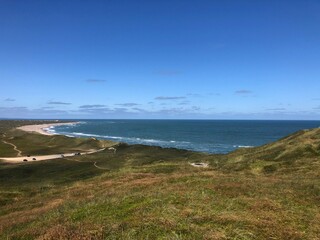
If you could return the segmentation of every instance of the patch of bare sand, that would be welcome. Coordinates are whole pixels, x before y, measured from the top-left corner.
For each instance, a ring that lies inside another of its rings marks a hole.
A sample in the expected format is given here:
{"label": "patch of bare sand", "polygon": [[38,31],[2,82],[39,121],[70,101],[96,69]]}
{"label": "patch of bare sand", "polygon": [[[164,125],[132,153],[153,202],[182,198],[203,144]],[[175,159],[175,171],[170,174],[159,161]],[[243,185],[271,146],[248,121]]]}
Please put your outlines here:
{"label": "patch of bare sand", "polygon": [[64,123],[50,123],[46,124],[32,125],[27,125],[16,128],[27,132],[34,132],[39,133],[45,135],[54,135],[54,133],[50,132],[50,127],[66,125],[73,125],[78,123],[80,122],[68,122]]}
{"label": "patch of bare sand", "polygon": [[[104,150],[105,148],[102,149],[94,150],[78,153],[80,152],[72,153],[58,154],[48,155],[34,156],[26,157],[28,156],[14,157],[0,157],[1,160],[12,163],[18,163],[25,162],[40,161],[47,160],[56,159],[81,155],[86,155],[96,153]],[[26,160],[28,161],[23,161]]]}

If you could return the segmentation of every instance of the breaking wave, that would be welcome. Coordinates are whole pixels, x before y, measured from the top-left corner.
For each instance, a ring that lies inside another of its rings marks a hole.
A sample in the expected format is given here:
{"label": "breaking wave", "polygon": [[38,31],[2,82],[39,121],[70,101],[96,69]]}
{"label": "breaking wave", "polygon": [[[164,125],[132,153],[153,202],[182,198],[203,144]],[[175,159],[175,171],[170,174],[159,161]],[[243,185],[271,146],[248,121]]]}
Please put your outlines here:
{"label": "breaking wave", "polygon": [[153,145],[168,146],[174,144],[172,143],[181,144],[190,144],[190,142],[184,141],[179,141],[171,140],[167,141],[165,140],[151,139],[135,137],[128,137],[114,136],[106,135],[90,134],[78,132],[72,132],[71,135],[76,136],[102,138],[102,139],[115,140],[123,142],[131,143],[136,144],[144,144]]}

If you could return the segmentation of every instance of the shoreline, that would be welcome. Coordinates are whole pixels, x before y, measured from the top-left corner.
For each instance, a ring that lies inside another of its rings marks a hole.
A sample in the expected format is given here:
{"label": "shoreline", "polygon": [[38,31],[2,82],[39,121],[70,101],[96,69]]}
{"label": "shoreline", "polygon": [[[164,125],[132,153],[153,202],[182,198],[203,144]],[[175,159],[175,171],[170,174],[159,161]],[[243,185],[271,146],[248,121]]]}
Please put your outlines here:
{"label": "shoreline", "polygon": [[[82,138],[97,138],[100,140],[105,140],[115,142],[122,142],[131,145],[137,145],[152,146],[166,148],[172,148],[200,153],[211,154],[228,154],[240,149],[253,148],[264,145],[239,145],[237,144],[224,147],[217,146],[217,148],[214,144],[212,148],[209,144],[203,148],[199,147],[191,142],[187,142],[187,144],[176,143],[176,141],[163,140],[155,138],[156,139],[149,139],[130,137],[118,137],[99,135],[99,133],[95,134],[88,134],[77,133],[77,131],[73,134],[73,129],[68,129],[72,131],[67,131],[62,133],[58,131],[56,132],[53,127],[58,126],[70,126],[82,123],[84,122],[77,120],[73,120],[64,122],[56,120],[49,123],[42,122],[34,124],[30,124],[31,122],[27,125],[16,127],[16,129],[22,130],[26,132],[32,132],[44,135],[52,136],[57,135],[62,135],[67,137]],[[295,133],[293,131],[287,135]],[[263,144],[269,144],[267,142]]]}
{"label": "shoreline", "polygon": [[49,129],[52,127],[56,126],[69,125],[73,125],[81,123],[79,122],[67,122],[63,123],[52,123],[44,124],[26,125],[18,127],[17,128],[17,129],[22,130],[26,132],[35,132],[44,135],[58,135],[58,134],[50,132]]}

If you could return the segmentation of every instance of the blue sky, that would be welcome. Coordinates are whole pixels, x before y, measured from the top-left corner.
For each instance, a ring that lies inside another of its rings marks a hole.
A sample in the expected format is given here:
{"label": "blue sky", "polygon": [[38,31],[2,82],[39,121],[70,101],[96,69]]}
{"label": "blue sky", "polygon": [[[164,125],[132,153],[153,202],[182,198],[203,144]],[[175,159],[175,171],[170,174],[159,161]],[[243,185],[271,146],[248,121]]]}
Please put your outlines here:
{"label": "blue sky", "polygon": [[140,1],[124,0],[94,1],[39,1],[0,0],[0,78],[1,84],[0,107],[0,117],[5,118],[149,118],[186,119],[320,119],[320,4],[318,0],[284,1],[273,0],[259,1],[254,0],[198,1],[178,0]]}

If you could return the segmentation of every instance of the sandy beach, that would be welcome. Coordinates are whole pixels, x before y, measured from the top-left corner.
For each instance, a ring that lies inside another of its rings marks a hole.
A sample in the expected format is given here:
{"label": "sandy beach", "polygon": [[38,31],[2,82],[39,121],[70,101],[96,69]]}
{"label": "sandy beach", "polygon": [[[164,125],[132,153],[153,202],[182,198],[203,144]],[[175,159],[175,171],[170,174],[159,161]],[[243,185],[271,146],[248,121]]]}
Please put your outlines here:
{"label": "sandy beach", "polygon": [[53,135],[55,134],[47,130],[51,127],[54,126],[69,125],[73,125],[79,123],[77,122],[68,122],[64,123],[50,123],[46,124],[32,125],[27,125],[16,128],[18,129],[29,132],[34,132],[46,135]]}
{"label": "sandy beach", "polygon": [[[40,161],[47,160],[56,159],[81,155],[84,155],[96,153],[104,150],[106,148],[99,149],[97,150],[93,149],[85,151],[68,153],[58,154],[43,155],[27,156],[23,156],[22,157],[21,152],[17,147],[17,146],[11,143],[4,141],[4,143],[8,144],[13,146],[18,153],[17,157],[0,157],[0,159],[6,161],[6,162],[17,163],[27,161],[25,162]],[[78,123],[80,122],[67,122],[63,123],[51,123],[45,124],[31,125],[27,125],[16,128],[18,129],[29,132],[34,132],[46,135],[53,135],[55,134],[47,130],[53,126],[69,125],[73,125]]]}

